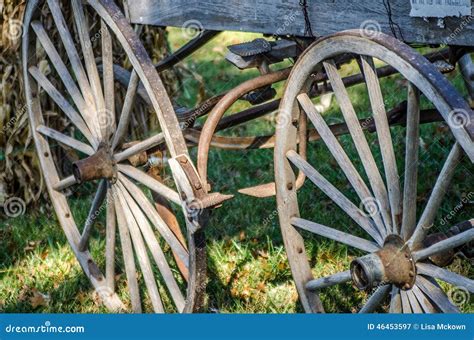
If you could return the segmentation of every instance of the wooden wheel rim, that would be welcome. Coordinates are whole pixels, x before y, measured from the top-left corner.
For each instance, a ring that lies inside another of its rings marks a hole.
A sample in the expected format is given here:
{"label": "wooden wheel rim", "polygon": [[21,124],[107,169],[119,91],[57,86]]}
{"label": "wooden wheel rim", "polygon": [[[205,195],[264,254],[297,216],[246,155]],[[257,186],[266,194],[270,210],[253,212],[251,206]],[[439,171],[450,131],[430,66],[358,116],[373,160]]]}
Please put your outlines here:
{"label": "wooden wheel rim", "polygon": [[[461,147],[473,162],[474,143],[472,141],[472,125],[462,128],[453,126],[449,120],[449,114],[455,110],[462,110],[468,113],[471,122],[474,116],[467,104],[446,79],[424,58],[399,41],[383,34],[371,32],[370,37],[365,36],[363,31],[355,30],[343,32],[323,38],[310,46],[300,58],[294,67],[288,81],[280,107],[278,121],[282,123],[277,126],[274,164],[277,195],[277,205],[280,225],[295,284],[302,304],[306,312],[325,312],[317,293],[307,291],[306,284],[313,279],[305,250],[304,241],[291,219],[299,217],[299,209],[295,182],[296,178],[288,158],[288,153],[296,154],[298,129],[292,124],[297,118],[295,112],[298,108],[297,96],[305,90],[306,81],[322,62],[344,53],[349,53],[376,58],[392,66],[417,88],[422,89],[423,94],[434,104],[445,120],[450,126],[459,147],[453,153],[460,154]],[[377,289],[373,302],[384,297],[390,290],[390,284]],[[351,280],[349,272],[335,274],[334,281],[344,282]],[[432,288],[430,283],[425,282],[425,287]]]}
{"label": "wooden wheel rim", "polygon": [[[22,55],[24,70],[25,91],[31,128],[41,167],[44,173],[49,175],[44,176],[48,191],[59,221],[70,245],[84,272],[91,282],[107,308],[112,311],[124,311],[124,305],[115,292],[109,289],[106,278],[101,272],[88,250],[80,251],[78,247],[81,237],[67,200],[66,195],[54,187],[61,182],[52,155],[49,144],[45,136],[37,131],[38,126],[42,125],[42,115],[37,82],[29,73],[28,68],[30,61],[34,60],[35,52],[31,45],[35,38],[35,33],[30,34],[32,20],[39,15],[38,6],[46,1],[40,0],[30,0],[27,5],[24,19],[25,31],[23,35]],[[188,155],[188,151],[172,106],[160,78],[146,52],[128,22],[113,1],[98,1],[92,0],[87,2],[106,24],[108,28],[114,35],[129,58],[138,77],[146,89],[157,115],[163,133],[160,138],[164,138],[171,156]],[[202,306],[205,287],[205,245],[204,234],[198,227],[194,226],[193,230],[187,229],[188,264],[189,276],[186,293],[183,293],[185,300],[182,307],[176,308],[180,312],[193,312]],[[192,192],[187,181],[174,178],[179,189],[188,192]],[[183,212],[187,215],[185,204],[182,201]],[[178,203],[181,199],[177,195]]]}

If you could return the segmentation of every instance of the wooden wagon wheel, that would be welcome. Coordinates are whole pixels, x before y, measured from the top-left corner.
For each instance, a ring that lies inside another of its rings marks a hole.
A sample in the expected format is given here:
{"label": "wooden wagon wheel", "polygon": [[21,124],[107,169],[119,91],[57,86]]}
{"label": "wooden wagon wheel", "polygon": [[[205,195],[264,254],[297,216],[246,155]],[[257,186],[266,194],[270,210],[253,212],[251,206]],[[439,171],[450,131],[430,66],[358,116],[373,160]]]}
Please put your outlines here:
{"label": "wooden wagon wheel", "polygon": [[[189,157],[180,128],[169,99],[154,66],[127,20],[114,2],[109,0],[71,1],[49,0],[30,0],[27,6],[24,22],[23,53],[24,76],[31,128],[40,162],[55,211],[71,247],[82,268],[106,306],[112,311],[129,310],[136,312],[151,310],[158,312],[189,312],[197,310],[202,304],[205,290],[205,245],[201,222],[206,214],[194,207],[194,192],[189,179],[190,166],[185,172],[176,159],[183,163]],[[133,101],[140,81],[146,91],[160,122],[161,132],[126,146],[126,133],[133,111]],[[146,152],[158,146],[169,157],[168,180],[149,174],[139,159],[146,158]],[[132,67],[129,85],[123,101],[117,101],[113,68],[117,49],[123,59],[128,58]],[[58,147],[74,150],[80,159],[74,163],[70,177],[61,178],[58,169],[63,161],[52,157],[52,150]],[[47,95],[58,107],[57,115],[69,123],[67,131],[57,131],[48,126],[49,118],[42,106]],[[86,193],[90,208],[86,218],[80,218],[72,207],[74,195],[66,194],[78,190]],[[99,255],[93,257],[88,247],[101,218],[105,227],[101,228],[106,240],[96,241],[101,247]],[[123,271],[129,294],[120,299],[116,291],[116,279]],[[92,37],[89,32],[94,25],[97,33]],[[153,194],[161,204],[154,205]],[[66,13],[71,14],[72,20],[65,19]],[[67,57],[61,58],[60,49]],[[52,36],[58,37],[53,44]]]}
{"label": "wooden wagon wheel", "polygon": [[[428,235],[442,200],[464,151],[473,162],[472,123],[474,116],[469,107],[450,84],[429,62],[403,43],[386,35],[372,32],[368,35],[361,31],[346,31],[320,40],[312,45],[301,57],[290,75],[279,112],[281,125],[277,126],[275,157],[275,171],[279,219],[286,249],[296,286],[304,309],[308,312],[321,312],[325,311],[317,293],[327,287],[350,281],[360,290],[374,290],[360,312],[373,312],[391,295],[390,312],[453,312],[458,311],[433,279],[440,279],[474,293],[474,280],[447,270],[438,255],[449,253],[474,239],[473,219],[451,229],[447,236]],[[420,94],[424,95],[442,115],[456,140],[443,166],[420,218],[416,220],[417,172],[419,143],[420,107]],[[378,60],[395,67],[407,81],[407,116],[405,164],[404,172],[398,173],[394,148],[383,97],[373,60]],[[351,193],[361,204],[355,203],[331,183],[316,168],[297,153],[297,120],[303,111],[318,131],[340,170],[351,184]],[[368,141],[334,60],[346,53],[353,55],[364,75],[371,106],[372,118],[376,127],[375,144],[380,145],[381,161],[385,176],[380,172]],[[361,229],[354,228],[347,232],[300,217],[302,201],[295,189],[295,173],[301,169],[310,181],[348,215]],[[347,270],[327,277],[314,278],[306,251],[302,230],[339,242],[369,254],[355,259]],[[339,108],[349,129],[351,139],[338,140],[328,126],[326,120],[308,97],[312,74],[323,71],[327,74]],[[348,142],[359,156],[364,171],[359,172],[347,153]],[[359,230],[368,237],[359,237]],[[404,188],[399,186],[404,176]]]}

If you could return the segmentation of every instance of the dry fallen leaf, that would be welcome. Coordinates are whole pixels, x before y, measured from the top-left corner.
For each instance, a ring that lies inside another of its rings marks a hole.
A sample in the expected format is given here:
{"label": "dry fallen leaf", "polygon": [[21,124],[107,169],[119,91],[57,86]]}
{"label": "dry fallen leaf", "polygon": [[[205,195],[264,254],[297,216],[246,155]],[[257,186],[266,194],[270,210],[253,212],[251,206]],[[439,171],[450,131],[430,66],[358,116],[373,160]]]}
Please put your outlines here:
{"label": "dry fallen leaf", "polygon": [[33,288],[32,291],[32,295],[30,298],[30,303],[33,309],[35,309],[40,306],[47,306],[50,300],[50,298],[49,294],[44,294],[38,291],[37,289]]}

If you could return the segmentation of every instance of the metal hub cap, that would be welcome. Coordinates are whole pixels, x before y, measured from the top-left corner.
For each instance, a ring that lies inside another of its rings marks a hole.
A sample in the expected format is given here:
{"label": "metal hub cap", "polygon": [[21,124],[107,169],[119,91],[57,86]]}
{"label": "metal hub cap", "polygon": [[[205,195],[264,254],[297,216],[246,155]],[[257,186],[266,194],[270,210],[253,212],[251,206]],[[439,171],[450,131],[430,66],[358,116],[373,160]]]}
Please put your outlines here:
{"label": "metal hub cap", "polygon": [[96,153],[89,157],[82,160],[78,161],[73,164],[73,175],[78,183],[86,182],[104,178],[114,181],[117,177],[116,163],[111,150],[109,146],[102,144]]}
{"label": "metal hub cap", "polygon": [[382,283],[391,283],[404,290],[411,289],[415,283],[416,273],[416,267],[409,248],[398,235],[389,235],[386,239],[383,248],[378,251],[356,259],[351,264],[351,275],[353,282],[358,289],[363,290],[370,289]]}

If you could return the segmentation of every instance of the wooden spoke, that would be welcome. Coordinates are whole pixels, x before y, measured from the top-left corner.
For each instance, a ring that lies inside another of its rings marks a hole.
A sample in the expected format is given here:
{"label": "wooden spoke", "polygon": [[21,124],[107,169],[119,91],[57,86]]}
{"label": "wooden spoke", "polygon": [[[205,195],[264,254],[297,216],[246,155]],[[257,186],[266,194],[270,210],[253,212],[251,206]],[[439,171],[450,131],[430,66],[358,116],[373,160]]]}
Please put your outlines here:
{"label": "wooden spoke", "polygon": [[181,260],[187,268],[189,265],[189,255],[187,251],[163,220],[154,207],[142,191],[134,184],[124,176],[119,174],[119,179],[143,211],[147,217],[152,223],[173,251]]}
{"label": "wooden spoke", "polygon": [[101,206],[107,194],[107,180],[103,179],[100,182],[99,186],[94,198],[87,218],[85,223],[80,241],[78,247],[79,251],[84,251],[87,249],[91,232],[97,218],[100,213]]}
{"label": "wooden spoke", "polygon": [[412,312],[416,314],[424,313],[423,312],[423,311],[413,291],[414,290],[410,290],[406,292],[406,294],[408,298]]}
{"label": "wooden spoke", "polygon": [[444,196],[449,187],[456,168],[457,163],[459,162],[462,155],[462,150],[459,144],[456,142],[448,156],[446,161],[438,177],[429,199],[415,230],[409,241],[409,245],[413,249],[423,241],[432,225],[435,217],[442,202]]}
{"label": "wooden spoke", "polygon": [[435,308],[425,294],[424,294],[416,285],[412,287],[412,290],[419,304],[425,313],[435,313],[437,312]]}
{"label": "wooden spoke", "polygon": [[39,125],[36,129],[36,131],[64,145],[72,148],[89,156],[95,153],[94,149],[90,146],[73,138],[59,132],[43,125]]}
{"label": "wooden spoke", "polygon": [[419,131],[420,109],[420,95],[419,91],[411,82],[408,86],[407,118],[406,137],[405,174],[404,183],[403,206],[403,214],[401,234],[404,239],[408,239],[412,234],[416,226],[416,207],[417,185],[417,177],[419,146]]}
{"label": "wooden spoke", "polygon": [[121,191],[129,206],[142,233],[148,247],[166,284],[177,309],[180,313],[184,308],[185,300],[175,279],[163,252],[149,223],[143,212],[125,188],[120,182],[119,184]]}
{"label": "wooden spoke", "polygon": [[45,91],[53,100],[70,120],[74,125],[95,148],[98,145],[97,140],[92,136],[91,132],[81,116],[80,116],[72,106],[64,97],[54,86],[41,72],[37,67],[34,66],[29,68],[29,72],[37,82],[39,86],[45,90]]}
{"label": "wooden spoke", "polygon": [[127,202],[121,189],[117,187],[116,194],[117,192],[117,197],[123,210],[124,215],[137,257],[143,276],[154,311],[158,313],[164,313],[164,309],[150,262],[143,238],[131,209]]}
{"label": "wooden spoke", "polygon": [[347,282],[351,280],[351,275],[350,270],[346,270],[348,271],[340,272],[338,273],[333,275],[309,281],[306,285],[306,289],[309,291],[316,291],[335,285]]}
{"label": "wooden spoke", "polygon": [[446,282],[459,287],[462,287],[468,290],[469,292],[474,293],[474,280],[470,279],[458,274],[452,272],[446,269],[427,263],[417,263],[417,270],[419,274],[430,276],[434,278],[439,279]]}
{"label": "wooden spoke", "polygon": [[361,56],[362,67],[366,82],[374,119],[385,171],[387,182],[389,199],[392,216],[393,232],[398,234],[400,231],[402,215],[402,202],[400,188],[399,177],[390,129],[381,89],[375,66],[372,57]]}
{"label": "wooden spoke", "polygon": [[121,245],[125,267],[130,298],[132,306],[132,311],[135,313],[141,313],[142,309],[141,305],[135,260],[129,231],[127,225],[127,221],[125,217],[125,213],[118,198],[118,193],[116,188],[113,189],[114,202],[119,230]]}
{"label": "wooden spoke", "polygon": [[31,25],[50,60],[52,65],[56,70],[64,85],[82,116],[85,122],[89,126],[89,130],[94,134],[95,138],[99,138],[98,132],[98,128],[95,123],[94,117],[82,96],[80,91],[69,72],[67,68],[53,44],[43,26],[40,22],[34,21]]}
{"label": "wooden spoke", "polygon": [[413,313],[410,303],[407,291],[401,290],[400,289],[400,294],[402,307],[402,311],[404,314],[408,314]]}
{"label": "wooden spoke", "polygon": [[299,169],[319,188],[329,197],[342,209],[373,238],[376,240],[379,245],[383,245],[383,239],[377,228],[370,219],[346,197],[315,169],[296,152],[291,149],[287,154],[288,159]]}
{"label": "wooden spoke", "polygon": [[341,77],[333,60],[323,62],[324,67],[345,120],[361,160],[375,196],[378,202],[387,233],[392,231],[387,191],[382,178],[378,169],[366,138]]}
{"label": "wooden spoke", "polygon": [[57,29],[64,46],[73,70],[84,98],[87,104],[92,107],[94,106],[94,100],[88,79],[80,58],[73,39],[67,25],[61,10],[61,8],[58,0],[48,0],[48,5],[54,20]]}
{"label": "wooden spoke", "polygon": [[117,164],[118,170],[127,176],[139,182],[144,185],[151,190],[162,196],[167,199],[177,204],[181,205],[181,201],[178,193],[163,184],[147,174],[137,169],[132,166],[121,164]]}
{"label": "wooden spoke", "polygon": [[133,104],[134,104],[137,91],[139,83],[139,77],[136,71],[132,71],[122,110],[120,116],[118,126],[113,138],[112,149],[115,149],[121,142],[127,131],[130,121],[132,113]]}
{"label": "wooden spoke", "polygon": [[74,176],[70,176],[60,181],[55,185],[54,186],[54,190],[58,191],[62,191],[76,184],[77,184],[77,182]]}
{"label": "wooden spoke", "polygon": [[369,298],[366,303],[359,312],[360,313],[372,313],[383,301],[389,293],[391,289],[391,285],[387,284],[388,285],[381,286],[377,288]]}
{"label": "wooden spoke", "polygon": [[[426,248],[413,252],[413,257],[415,261],[420,261],[425,259],[431,256],[436,254],[441,253],[447,250],[456,248],[464,244],[471,242],[474,238],[474,227],[463,232],[434,244]],[[474,223],[474,219],[470,221],[473,221],[470,223]]]}
{"label": "wooden spoke", "polygon": [[391,298],[389,313],[402,313],[402,304],[401,300],[400,289],[398,288],[394,285],[392,285]]}
{"label": "wooden spoke", "polygon": [[138,143],[127,149],[114,155],[115,162],[121,162],[143,152],[163,143],[164,141],[164,137],[163,133],[159,133]]}
{"label": "wooden spoke", "polygon": [[[354,189],[358,195],[362,202],[371,201],[375,201],[365,183],[335,136],[331,131],[321,115],[316,109],[307,94],[300,94],[297,98],[302,107],[310,119],[332,154],[336,160]],[[386,229],[384,223],[380,217],[379,212],[376,212],[373,217],[374,220],[377,225],[382,236],[386,237]]]}
{"label": "wooden spoke", "polygon": [[340,231],[335,229],[331,228],[300,218],[295,217],[291,219],[291,224],[297,227],[314,233],[321,236],[346,244],[352,247],[368,252],[377,252],[380,248],[374,243],[358,237]]}
{"label": "wooden spoke", "polygon": [[459,309],[454,305],[450,302],[448,298],[438,285],[437,285],[420,275],[417,276],[416,284],[419,288],[439,309],[445,313],[459,313]]}
{"label": "wooden spoke", "polygon": [[115,256],[116,234],[116,215],[114,202],[114,198],[112,190],[108,190],[107,195],[106,204],[107,202],[106,211],[106,249],[105,253],[106,257],[106,268],[105,272],[106,282],[107,286],[112,292],[115,291]]}
{"label": "wooden spoke", "polygon": [[112,37],[108,28],[104,20],[101,20],[102,46],[103,77],[103,83],[105,103],[105,116],[98,120],[106,124],[105,134],[107,141],[116,127],[115,116],[115,88],[114,90],[113,50]]}
{"label": "wooden spoke", "polygon": [[89,28],[82,3],[82,0],[71,0],[72,7],[78,35],[82,49],[85,64],[89,80],[96,105],[97,119],[101,124],[98,126],[102,137],[104,137],[104,121],[98,116],[101,115],[106,114],[104,98],[102,90],[100,78],[95,59],[91,41],[89,34]]}

